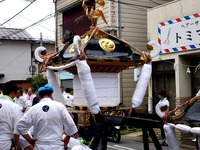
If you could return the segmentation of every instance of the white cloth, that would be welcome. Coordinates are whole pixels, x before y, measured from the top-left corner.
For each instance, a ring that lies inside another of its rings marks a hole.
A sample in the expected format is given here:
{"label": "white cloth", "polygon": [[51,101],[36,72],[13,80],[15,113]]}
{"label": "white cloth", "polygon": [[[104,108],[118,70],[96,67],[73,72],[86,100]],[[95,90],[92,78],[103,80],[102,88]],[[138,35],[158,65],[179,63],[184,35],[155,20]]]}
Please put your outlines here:
{"label": "white cloth", "polygon": [[54,90],[53,95],[53,99],[56,101],[60,102],[64,105],[65,105],[65,101],[60,89],[60,87],[57,81],[56,76],[53,70],[47,69],[46,73],[48,81],[48,82],[52,87],[53,85]]}
{"label": "white cloth", "polygon": [[0,96],[0,150],[10,150],[11,144],[11,140],[13,137],[13,131],[14,133],[19,134],[16,132],[14,132],[14,128],[19,119],[21,118],[22,114],[22,113],[18,105],[11,101],[8,97],[4,96]]}
{"label": "white cloth", "polygon": [[167,138],[169,147],[169,150],[180,150],[179,143],[177,139],[177,137],[175,131],[175,126],[172,124],[166,124],[163,126],[165,134]]}
{"label": "white cloth", "polygon": [[71,149],[74,150],[93,150],[91,149],[87,146],[83,144],[75,146]]}
{"label": "white cloth", "polygon": [[[159,101],[156,106],[155,109],[155,110],[157,114],[160,118],[163,118],[166,111],[168,111],[169,107],[169,102],[166,97],[164,99]],[[161,108],[165,106],[168,106],[168,109],[165,111],[161,111]]]}
{"label": "white cloth", "polygon": [[132,99],[132,108],[136,108],[140,106],[142,103],[147,89],[150,79],[152,71],[152,66],[149,64],[144,64],[142,68],[141,73],[139,79],[139,80],[136,85],[136,88],[133,94]]}
{"label": "white cloth", "polygon": [[165,97],[164,99],[159,101],[158,103],[163,103],[167,106],[169,107],[170,105],[168,99]]}
{"label": "white cloth", "polygon": [[74,146],[77,146],[81,144],[80,141],[81,140],[78,140],[72,137],[70,137],[69,143],[67,145],[67,150],[71,150]]}
{"label": "white cloth", "polygon": [[19,105],[19,106],[22,111],[24,107],[25,109],[28,105],[28,103],[26,99],[25,100],[23,96],[21,96],[18,98],[16,97],[13,99],[15,103]]}
{"label": "white cloth", "polygon": [[28,93],[25,98],[27,100],[28,106],[32,106],[32,102],[33,100],[36,95],[30,94],[32,95],[28,95]]}
{"label": "white cloth", "polygon": [[64,96],[65,101],[65,105],[68,106],[73,107],[74,105],[74,96],[69,93],[66,93]]}
{"label": "white cloth", "polygon": [[76,65],[78,72],[78,76],[79,76],[82,88],[84,94],[88,104],[90,106],[91,112],[92,114],[96,114],[100,112],[99,104],[97,100],[97,97],[95,88],[93,80],[91,75],[91,71],[89,65],[88,65],[86,60],[76,60]]}
{"label": "white cloth", "polygon": [[37,139],[35,147],[35,150],[43,150],[49,149],[47,150],[63,149],[62,135],[63,127],[63,125],[66,130],[67,135],[70,136],[77,132],[77,128],[67,110],[63,104],[59,102],[51,100],[50,98],[43,98],[40,102],[29,109],[20,120],[17,124],[16,127],[22,136],[23,135],[27,134],[27,129],[29,129],[32,125],[34,128],[33,134],[35,139]]}
{"label": "white cloth", "polygon": [[32,101],[35,96],[35,95],[32,94],[30,95],[27,94],[25,99],[29,101]]}
{"label": "white cloth", "polygon": [[196,96],[200,96],[200,89],[197,94],[196,95]]}
{"label": "white cloth", "polygon": [[63,96],[67,96],[65,95],[67,94],[64,90],[62,94]]}
{"label": "white cloth", "polygon": [[24,94],[22,95],[25,100],[27,97],[26,98],[27,94],[26,93],[22,93]]}

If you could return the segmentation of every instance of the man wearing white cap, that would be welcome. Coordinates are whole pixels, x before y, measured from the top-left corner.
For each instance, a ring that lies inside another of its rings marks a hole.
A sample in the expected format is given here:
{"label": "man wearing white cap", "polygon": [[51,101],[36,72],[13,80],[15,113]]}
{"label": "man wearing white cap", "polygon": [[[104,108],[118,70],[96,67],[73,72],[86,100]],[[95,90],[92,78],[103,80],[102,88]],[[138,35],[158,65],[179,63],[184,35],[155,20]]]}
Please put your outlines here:
{"label": "man wearing white cap", "polygon": [[[45,149],[52,150],[63,150],[64,146],[64,142],[66,146],[69,139],[69,137],[77,132],[77,129],[75,124],[65,107],[62,103],[55,101],[52,100],[53,87],[47,84],[47,85],[38,89],[38,93],[41,99],[39,103],[30,108],[20,120],[17,124],[16,128],[19,132],[27,141],[33,145],[35,150],[47,150]],[[28,130],[33,125],[34,129],[33,133],[34,139],[29,136],[28,131]],[[67,135],[65,139],[63,144],[62,140],[62,136],[63,126],[66,131]]]}

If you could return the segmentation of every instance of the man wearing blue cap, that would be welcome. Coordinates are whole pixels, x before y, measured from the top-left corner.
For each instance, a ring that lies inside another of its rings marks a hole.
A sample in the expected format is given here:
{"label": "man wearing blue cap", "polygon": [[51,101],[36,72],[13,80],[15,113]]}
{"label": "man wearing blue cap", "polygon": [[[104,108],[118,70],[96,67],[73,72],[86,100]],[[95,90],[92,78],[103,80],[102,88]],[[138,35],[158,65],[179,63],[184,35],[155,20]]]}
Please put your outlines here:
{"label": "man wearing blue cap", "polygon": [[[35,150],[63,150],[64,146],[64,144],[66,145],[69,139],[69,137],[77,132],[77,129],[75,124],[64,105],[61,103],[56,101],[52,101],[53,87],[47,84],[45,86],[41,87],[38,89],[38,93],[41,99],[39,103],[30,108],[25,115],[21,118],[19,122],[17,123],[16,128],[19,132],[29,143],[33,145]],[[29,136],[28,131],[28,130],[33,125],[34,129],[33,133],[34,139]],[[63,144],[62,140],[62,136],[63,126],[66,131],[67,135],[65,139]]]}

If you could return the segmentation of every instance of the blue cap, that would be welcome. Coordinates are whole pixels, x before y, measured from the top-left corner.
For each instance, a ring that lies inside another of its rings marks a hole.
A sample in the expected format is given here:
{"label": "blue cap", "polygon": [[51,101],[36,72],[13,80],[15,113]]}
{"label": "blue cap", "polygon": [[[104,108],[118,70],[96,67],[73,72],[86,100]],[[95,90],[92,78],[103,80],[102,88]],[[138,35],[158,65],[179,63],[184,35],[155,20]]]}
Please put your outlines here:
{"label": "blue cap", "polygon": [[52,86],[48,84],[47,84],[44,86],[39,88],[38,90],[38,94],[42,91],[46,91],[47,90],[52,92],[52,94],[54,90]]}

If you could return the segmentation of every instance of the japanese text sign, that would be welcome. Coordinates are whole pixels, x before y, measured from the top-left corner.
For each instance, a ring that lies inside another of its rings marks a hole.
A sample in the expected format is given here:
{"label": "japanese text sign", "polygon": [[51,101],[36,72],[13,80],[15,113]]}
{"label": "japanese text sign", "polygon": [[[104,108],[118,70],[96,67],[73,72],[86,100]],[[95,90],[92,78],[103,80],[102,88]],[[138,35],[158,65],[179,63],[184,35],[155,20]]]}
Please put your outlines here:
{"label": "japanese text sign", "polygon": [[161,46],[161,53],[165,53],[182,51],[191,49],[195,49],[200,48],[200,14],[194,14],[190,16],[186,16],[183,18],[178,18],[174,20],[170,20],[166,22],[162,22],[159,24],[158,31],[159,36],[158,41]]}

